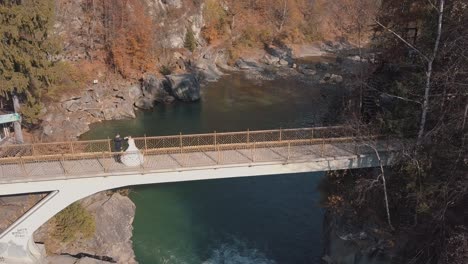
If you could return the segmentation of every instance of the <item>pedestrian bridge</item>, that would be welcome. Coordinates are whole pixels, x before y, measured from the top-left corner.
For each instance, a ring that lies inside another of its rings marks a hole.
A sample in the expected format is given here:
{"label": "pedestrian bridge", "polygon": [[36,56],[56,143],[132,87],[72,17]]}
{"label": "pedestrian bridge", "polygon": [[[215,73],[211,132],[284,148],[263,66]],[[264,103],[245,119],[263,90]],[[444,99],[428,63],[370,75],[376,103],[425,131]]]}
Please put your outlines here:
{"label": "pedestrian bridge", "polygon": [[328,127],[218,133],[134,138],[144,158],[135,163],[139,166],[128,167],[118,161],[117,155],[122,154],[113,152],[111,139],[100,140],[13,145],[0,147],[0,195],[7,195],[48,192],[49,194],[9,227],[0,234],[0,263],[42,263],[42,253],[32,239],[33,232],[65,207],[78,200],[101,191],[127,186],[146,184],[267,175],[363,168],[389,165],[394,161],[396,154],[402,147],[398,140],[384,138],[377,136],[357,137],[351,128],[341,127]]}

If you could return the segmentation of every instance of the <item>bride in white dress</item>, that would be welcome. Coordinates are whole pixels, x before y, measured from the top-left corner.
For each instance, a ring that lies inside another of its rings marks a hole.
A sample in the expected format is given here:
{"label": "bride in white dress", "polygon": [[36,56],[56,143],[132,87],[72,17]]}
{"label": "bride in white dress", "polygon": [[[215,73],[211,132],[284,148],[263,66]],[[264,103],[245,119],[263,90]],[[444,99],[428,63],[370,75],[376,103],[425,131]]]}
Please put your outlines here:
{"label": "bride in white dress", "polygon": [[131,167],[137,166],[141,166],[144,162],[144,158],[143,155],[136,146],[133,138],[129,137],[128,138],[128,147],[121,157],[121,162],[125,165]]}

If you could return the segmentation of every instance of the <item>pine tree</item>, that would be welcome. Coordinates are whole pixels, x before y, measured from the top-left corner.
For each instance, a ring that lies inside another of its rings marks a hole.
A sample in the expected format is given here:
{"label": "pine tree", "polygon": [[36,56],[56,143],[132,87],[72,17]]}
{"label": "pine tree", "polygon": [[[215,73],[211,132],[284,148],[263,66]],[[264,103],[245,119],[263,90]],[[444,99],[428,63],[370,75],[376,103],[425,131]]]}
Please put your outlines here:
{"label": "pine tree", "polygon": [[189,26],[185,35],[184,47],[191,51],[192,53],[195,49],[196,47],[196,42],[194,34],[191,28]]}
{"label": "pine tree", "polygon": [[49,34],[49,31],[53,24],[54,6],[54,0],[35,0],[21,1],[8,0],[0,2],[0,52],[0,96],[8,99],[14,93],[18,94],[25,104],[21,107],[26,121],[33,122],[37,121],[37,117],[41,109],[40,104],[41,95],[45,92],[47,88],[52,86],[54,81],[51,75],[54,65],[50,58],[58,54],[59,46]]}

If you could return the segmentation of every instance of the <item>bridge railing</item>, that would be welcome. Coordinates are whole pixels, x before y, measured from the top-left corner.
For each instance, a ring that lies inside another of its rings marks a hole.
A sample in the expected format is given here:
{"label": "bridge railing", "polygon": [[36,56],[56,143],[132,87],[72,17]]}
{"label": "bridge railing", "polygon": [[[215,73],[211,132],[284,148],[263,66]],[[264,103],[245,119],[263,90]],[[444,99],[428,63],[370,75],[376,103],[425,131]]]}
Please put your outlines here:
{"label": "bridge railing", "polygon": [[[152,149],[211,145],[224,144],[238,144],[258,142],[272,142],[276,141],[342,137],[351,135],[351,129],[341,126],[336,126],[334,127],[325,127],[290,129],[265,130],[255,131],[248,131],[200,134],[196,134],[148,137],[140,137],[134,138],[137,148],[146,150]],[[112,139],[106,139],[102,140],[78,141],[63,142],[41,143],[0,146],[0,158],[13,157],[20,157],[63,154],[98,153],[113,151],[113,144]]]}
{"label": "bridge railing", "polygon": [[[128,167],[119,162],[121,157],[130,153],[113,152],[111,140],[103,140],[68,142],[33,144],[21,146],[27,155],[0,158],[0,182],[6,182],[26,180],[42,180],[51,178],[86,177],[103,173],[133,171],[169,169],[261,162],[294,162],[302,159],[321,158],[332,158],[337,156],[362,154],[374,152],[371,148],[357,144],[351,130],[343,127],[287,129],[204,134],[149,137],[135,138],[135,142],[144,157],[139,157],[136,152],[133,158],[137,167]],[[388,140],[386,147],[379,143],[380,147],[388,148]],[[379,137],[368,137],[368,141]],[[310,146],[305,149],[301,146]]]}

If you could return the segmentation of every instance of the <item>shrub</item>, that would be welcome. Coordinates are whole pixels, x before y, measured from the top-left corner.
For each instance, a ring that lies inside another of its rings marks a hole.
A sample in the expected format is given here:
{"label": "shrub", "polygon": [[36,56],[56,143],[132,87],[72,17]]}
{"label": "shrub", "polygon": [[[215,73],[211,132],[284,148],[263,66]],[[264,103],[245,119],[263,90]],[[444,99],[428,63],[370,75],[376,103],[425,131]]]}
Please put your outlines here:
{"label": "shrub", "polygon": [[195,49],[196,47],[196,42],[194,34],[191,28],[189,26],[185,35],[184,47],[191,51],[192,53]]}
{"label": "shrub", "polygon": [[160,67],[159,72],[163,75],[168,75],[172,74],[172,70],[169,66],[165,65],[164,65]]}
{"label": "shrub", "polygon": [[71,242],[76,240],[80,234],[82,238],[89,238],[93,236],[95,231],[95,222],[94,217],[79,203],[77,202],[72,204],[57,214],[54,218],[55,227],[52,236],[62,242]]}

